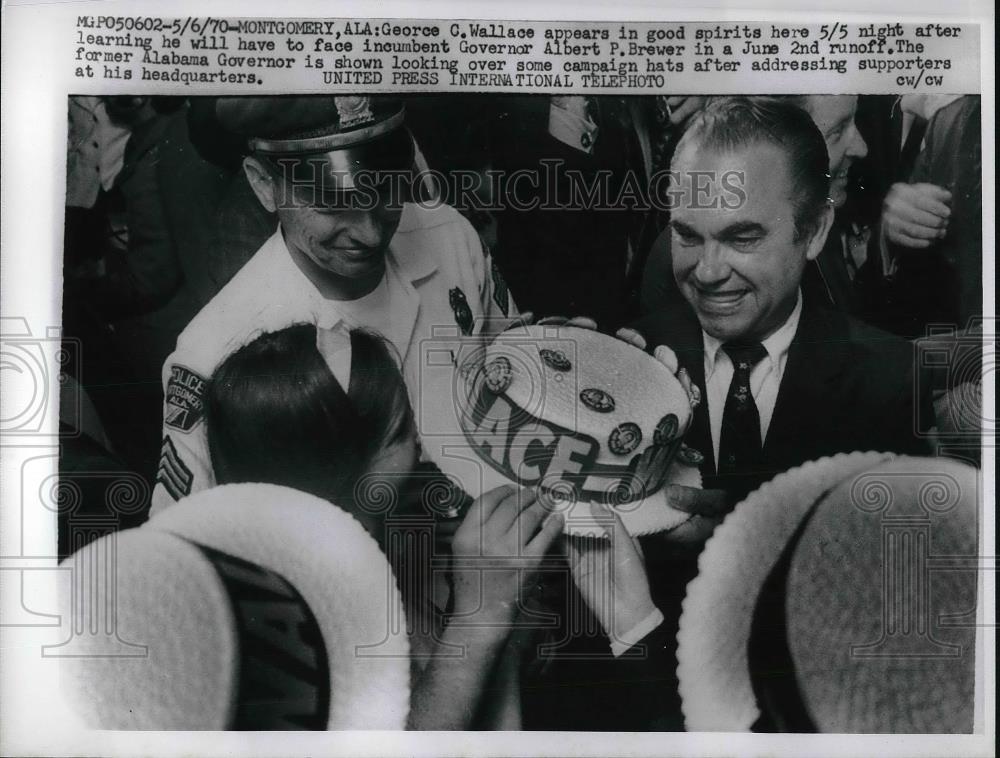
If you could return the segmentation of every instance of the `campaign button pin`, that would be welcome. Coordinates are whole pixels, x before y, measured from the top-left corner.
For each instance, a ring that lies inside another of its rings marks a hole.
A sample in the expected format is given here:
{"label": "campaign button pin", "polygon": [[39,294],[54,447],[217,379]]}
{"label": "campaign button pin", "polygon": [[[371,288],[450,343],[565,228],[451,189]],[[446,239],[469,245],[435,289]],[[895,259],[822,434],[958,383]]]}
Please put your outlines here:
{"label": "campaign button pin", "polygon": [[512,382],[512,368],[509,360],[503,356],[499,356],[490,361],[487,365],[485,371],[485,383],[490,392],[498,394],[506,390]]}
{"label": "campaign button pin", "polygon": [[677,454],[677,458],[682,464],[690,466],[699,466],[704,460],[704,456],[697,450],[685,444],[682,444]]}
{"label": "campaign button pin", "polygon": [[630,422],[625,422],[613,429],[610,435],[608,443],[610,451],[616,455],[628,455],[636,449],[641,441],[642,437],[642,433],[640,428],[637,424]]}
{"label": "campaign button pin", "polygon": [[612,396],[603,390],[596,388],[586,388],[581,391],[579,397],[583,404],[588,408],[596,412],[603,413],[609,413],[614,411],[615,407],[615,402]]}
{"label": "campaign button pin", "polygon": [[571,370],[572,364],[562,351],[550,349],[540,349],[540,355],[545,364],[556,371],[565,372]]}
{"label": "campaign button pin", "polygon": [[674,414],[666,414],[658,423],[654,431],[653,441],[655,445],[663,445],[672,441],[676,436],[679,426],[678,417]]}

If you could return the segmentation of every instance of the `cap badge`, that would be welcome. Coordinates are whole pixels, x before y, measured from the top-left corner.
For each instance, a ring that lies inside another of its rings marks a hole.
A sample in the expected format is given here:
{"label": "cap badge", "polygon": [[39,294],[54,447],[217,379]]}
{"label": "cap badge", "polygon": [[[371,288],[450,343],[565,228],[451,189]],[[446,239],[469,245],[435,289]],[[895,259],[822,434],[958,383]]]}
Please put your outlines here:
{"label": "cap badge", "polygon": [[370,98],[366,96],[339,96],[334,98],[334,103],[337,110],[341,128],[348,128],[375,120],[371,107]]}

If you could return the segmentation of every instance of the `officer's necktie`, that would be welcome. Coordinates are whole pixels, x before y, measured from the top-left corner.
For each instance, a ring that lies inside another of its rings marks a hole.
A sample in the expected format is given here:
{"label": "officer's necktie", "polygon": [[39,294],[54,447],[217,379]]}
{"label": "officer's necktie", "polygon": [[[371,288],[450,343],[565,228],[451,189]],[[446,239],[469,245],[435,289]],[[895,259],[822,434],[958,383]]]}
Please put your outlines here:
{"label": "officer's necktie", "polygon": [[760,343],[739,343],[731,342],[721,346],[733,363],[734,371],[724,409],[720,436],[718,470],[723,486],[729,494],[732,502],[741,500],[760,483],[762,464],[762,451],[760,421],[758,410],[751,391],[750,376],[753,369],[768,353]]}

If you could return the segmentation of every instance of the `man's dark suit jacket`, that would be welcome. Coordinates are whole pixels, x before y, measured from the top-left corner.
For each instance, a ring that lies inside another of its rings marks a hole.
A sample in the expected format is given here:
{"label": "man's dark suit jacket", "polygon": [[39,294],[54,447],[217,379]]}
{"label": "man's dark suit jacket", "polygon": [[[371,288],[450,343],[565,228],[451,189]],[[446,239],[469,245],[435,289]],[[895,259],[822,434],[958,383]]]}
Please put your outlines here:
{"label": "man's dark suit jacket", "polygon": [[[763,450],[768,478],[806,462],[837,453],[870,450],[920,455],[929,453],[927,441],[914,435],[920,402],[924,413],[933,412],[927,384],[915,382],[914,355],[911,343],[867,325],[838,311],[822,308],[805,298],[798,329],[792,342]],[[693,310],[685,303],[647,316],[633,326],[654,346],[663,344],[672,348],[706,399],[697,408],[685,442],[705,455],[702,472],[705,488],[713,488],[717,483],[705,384],[702,332]]]}
{"label": "man's dark suit jacket", "polygon": [[[914,435],[917,402],[926,403],[925,412],[931,412],[926,382],[916,387],[911,343],[866,325],[842,313],[816,306],[806,297],[797,332],[791,345],[764,451],[772,476],[813,459],[856,450],[873,450],[912,454],[929,453],[926,443]],[[696,556],[665,555],[656,535],[642,538],[653,598],[665,617],[663,624],[642,642],[647,648],[645,657],[589,661],[584,656],[608,649],[606,638],[580,638],[572,649],[580,659],[558,661],[543,678],[526,683],[522,693],[526,729],[677,731],[683,729],[676,677],[676,631],[686,584],[697,574]],[[653,314],[634,324],[652,346],[669,345],[706,398],[702,333],[696,316],[685,302]],[[705,488],[718,488],[707,402],[699,405],[685,441],[705,454],[702,472]]]}
{"label": "man's dark suit jacket", "polygon": [[[647,182],[640,156],[627,152],[621,125],[602,123],[591,154],[564,144],[548,133],[549,97],[534,96],[506,97],[495,165],[509,177],[522,170],[537,172],[538,182],[509,181],[498,202],[507,208],[499,214],[496,261],[519,308],[541,316],[586,316],[594,318],[604,330],[614,330],[633,317],[628,304],[627,260],[630,226],[635,217],[628,208],[618,207],[617,198],[627,170],[633,170],[642,186]],[[589,188],[605,187],[607,191],[595,199],[604,207],[588,208],[581,198]]]}
{"label": "man's dark suit jacket", "polygon": [[[928,454],[928,444],[914,435],[917,402],[925,404],[925,413],[931,409],[927,382],[915,385],[911,343],[866,325],[838,311],[822,308],[805,299],[798,329],[791,346],[764,448],[768,468],[767,478],[814,459],[857,450],[891,451],[903,454]],[[656,534],[642,539],[653,598],[666,620],[644,643],[651,643],[649,658],[607,663],[597,676],[592,665],[588,676],[576,672],[588,667],[568,667],[579,677],[564,683],[564,699],[583,715],[573,727],[598,729],[683,730],[676,676],[676,632],[686,585],[697,573],[696,555],[666,555]],[[647,316],[633,326],[647,338],[651,348],[664,343],[675,351],[679,361],[706,397],[702,333],[695,314],[685,302]],[[716,475],[707,400],[698,406],[686,442],[706,455],[701,469],[705,489],[721,487]],[[614,708],[604,709],[604,693],[612,695]]]}

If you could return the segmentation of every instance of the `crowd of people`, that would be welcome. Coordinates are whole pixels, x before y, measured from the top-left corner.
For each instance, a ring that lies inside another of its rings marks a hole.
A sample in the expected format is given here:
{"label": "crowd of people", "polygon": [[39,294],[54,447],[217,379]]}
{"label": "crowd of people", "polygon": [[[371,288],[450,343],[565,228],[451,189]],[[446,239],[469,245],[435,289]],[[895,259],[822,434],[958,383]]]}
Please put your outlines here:
{"label": "crowd of people", "polygon": [[[703,545],[728,512],[766,481],[809,461],[865,449],[908,455],[950,454],[978,462],[974,376],[926,379],[914,344],[931,326],[950,325],[955,341],[968,340],[982,311],[981,136],[979,96],[872,96],[636,97],[431,95],[406,97],[326,96],[240,98],[71,97],[65,256],[64,334],[83,346],[65,391],[96,412],[80,415],[61,452],[61,472],[134,471],[149,481],[148,507],[117,515],[117,528],[133,526],[214,485],[253,482],[282,485],[322,498],[354,515],[382,547],[400,583],[412,636],[411,728],[684,729],[674,661],[680,604]],[[631,538],[614,517],[607,542],[562,537],[565,524],[538,488],[456,489],[444,509],[429,509],[419,495],[430,481],[454,484],[443,461],[464,439],[453,394],[460,358],[511,328],[536,322],[598,330],[657,355],[695,398],[684,454],[700,469],[702,487],[666,486],[663,505],[688,514],[685,529]],[[433,525],[434,553],[455,562],[442,576],[410,542],[388,541],[384,514],[367,507],[360,484],[374,480],[392,488],[411,516]],[[520,558],[516,568],[475,572],[460,559],[472,555]],[[82,477],[85,507],[101,511],[111,479]],[[69,512],[60,525],[60,552],[67,555],[95,536],[76,537]],[[533,627],[521,618],[527,606],[558,621]],[[595,623],[579,625],[564,612],[576,602]],[[605,565],[602,588],[592,580],[595,565]],[[455,645],[468,651],[458,659],[440,653]]]}

